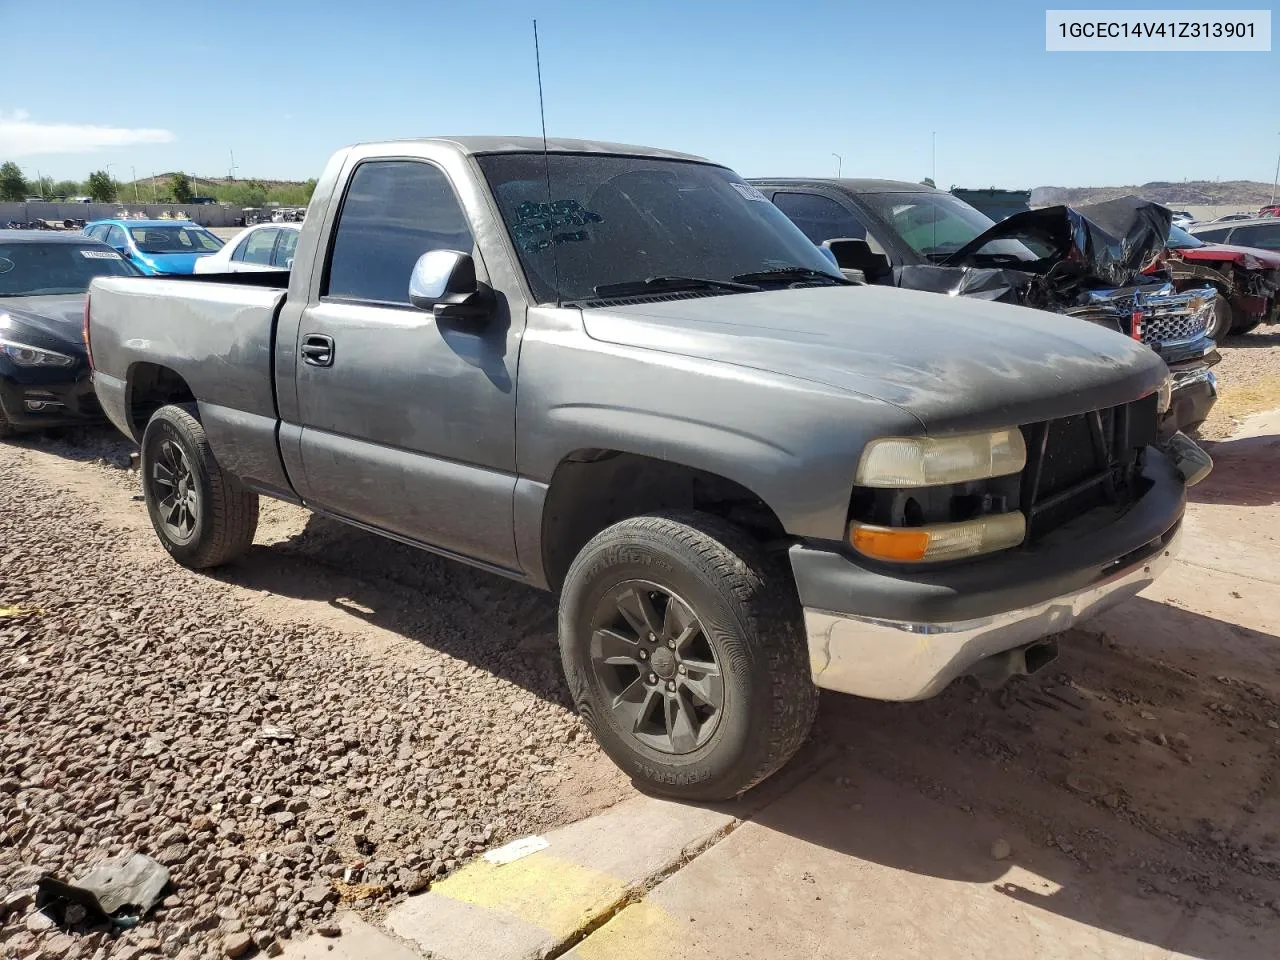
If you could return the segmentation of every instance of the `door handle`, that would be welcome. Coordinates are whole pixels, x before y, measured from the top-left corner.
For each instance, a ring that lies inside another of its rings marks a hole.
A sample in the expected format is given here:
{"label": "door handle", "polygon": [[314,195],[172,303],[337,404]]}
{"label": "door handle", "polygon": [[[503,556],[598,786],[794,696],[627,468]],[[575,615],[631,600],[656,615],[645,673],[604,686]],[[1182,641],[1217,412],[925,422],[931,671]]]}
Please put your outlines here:
{"label": "door handle", "polygon": [[304,362],[311,365],[325,367],[332,366],[334,359],[334,342],[332,338],[325,335],[310,334],[304,336],[300,351]]}

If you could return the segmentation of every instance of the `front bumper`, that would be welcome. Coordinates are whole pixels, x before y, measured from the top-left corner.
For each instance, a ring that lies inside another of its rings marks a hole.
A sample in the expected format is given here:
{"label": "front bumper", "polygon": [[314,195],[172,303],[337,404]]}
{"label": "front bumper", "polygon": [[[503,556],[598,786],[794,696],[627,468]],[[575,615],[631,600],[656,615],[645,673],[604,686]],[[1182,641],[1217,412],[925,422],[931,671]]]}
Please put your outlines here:
{"label": "front bumper", "polygon": [[87,368],[75,375],[74,379],[56,378],[46,372],[21,378],[0,374],[0,406],[8,423],[20,430],[36,430],[51,427],[88,424],[103,421],[103,416]]}
{"label": "front bumper", "polygon": [[1152,448],[1144,474],[1153,483],[1144,496],[1125,512],[1102,527],[1090,526],[1087,516],[1062,526],[1035,545],[936,570],[868,569],[839,553],[793,546],[790,557],[804,611],[813,680],[821,688],[884,700],[915,700],[931,697],[983,660],[1063,630],[1143,590],[1167,567],[1176,552],[1185,496],[1182,479],[1171,458]]}

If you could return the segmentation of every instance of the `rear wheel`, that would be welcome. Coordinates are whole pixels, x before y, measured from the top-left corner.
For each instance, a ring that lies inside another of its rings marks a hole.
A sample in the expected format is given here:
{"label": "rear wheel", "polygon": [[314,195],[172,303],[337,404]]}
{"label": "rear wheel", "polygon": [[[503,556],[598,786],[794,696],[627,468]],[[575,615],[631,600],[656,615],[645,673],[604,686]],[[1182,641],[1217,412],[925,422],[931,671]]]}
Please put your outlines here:
{"label": "rear wheel", "polygon": [[3,406],[0,406],[0,440],[9,438],[17,434],[17,432],[8,419],[3,409]]}
{"label": "rear wheel", "polygon": [[816,712],[817,692],[811,677],[799,603],[787,568],[766,558],[745,532],[713,517],[692,512],[635,517],[604,530],[583,548],[566,577],[560,605],[560,640],[563,663],[575,705],[608,755],[641,786],[653,792],[689,800],[720,800],[738,795],[778,770],[802,744]]}
{"label": "rear wheel", "polygon": [[237,478],[223,472],[215,460],[203,428],[195,413],[195,404],[162,406],[151,418],[143,435],[140,460],[144,497],[155,532],[166,550],[180,563],[195,570],[221,565],[243,553],[251,545],[258,521],[259,497],[245,490]]}

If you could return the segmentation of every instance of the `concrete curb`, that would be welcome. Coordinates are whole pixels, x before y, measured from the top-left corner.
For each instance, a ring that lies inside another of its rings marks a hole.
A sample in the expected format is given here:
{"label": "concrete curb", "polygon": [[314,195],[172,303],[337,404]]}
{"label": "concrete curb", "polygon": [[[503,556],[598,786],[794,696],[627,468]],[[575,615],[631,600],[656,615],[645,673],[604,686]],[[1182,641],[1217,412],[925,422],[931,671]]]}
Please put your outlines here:
{"label": "concrete curb", "polygon": [[739,821],[726,813],[639,796],[587,820],[547,833],[547,848],[501,866],[477,859],[427,892],[392,909],[386,917],[386,928],[437,960],[537,960],[562,954],[697,854],[729,833]]}

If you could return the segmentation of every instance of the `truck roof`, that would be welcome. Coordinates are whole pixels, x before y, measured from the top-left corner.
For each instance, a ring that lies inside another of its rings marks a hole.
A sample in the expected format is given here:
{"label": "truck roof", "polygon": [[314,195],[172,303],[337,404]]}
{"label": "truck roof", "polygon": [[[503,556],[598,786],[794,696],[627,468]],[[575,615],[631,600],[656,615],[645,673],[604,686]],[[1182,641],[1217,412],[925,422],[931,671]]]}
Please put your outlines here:
{"label": "truck roof", "polygon": [[[501,136],[478,136],[408,138],[378,142],[390,144],[409,142],[436,143],[450,146],[465,155],[480,155],[502,153],[540,153],[545,149],[541,137]],[[599,153],[712,163],[705,158],[695,155],[637,145],[565,138],[549,138],[546,142],[547,151],[553,153]]]}
{"label": "truck roof", "polygon": [[935,188],[916,182],[861,178],[825,178],[821,177],[799,178],[789,177],[783,178],[761,177],[748,179],[753,183],[785,184],[792,185],[824,185],[841,187],[854,193],[904,193],[917,192],[921,193],[938,192]]}

